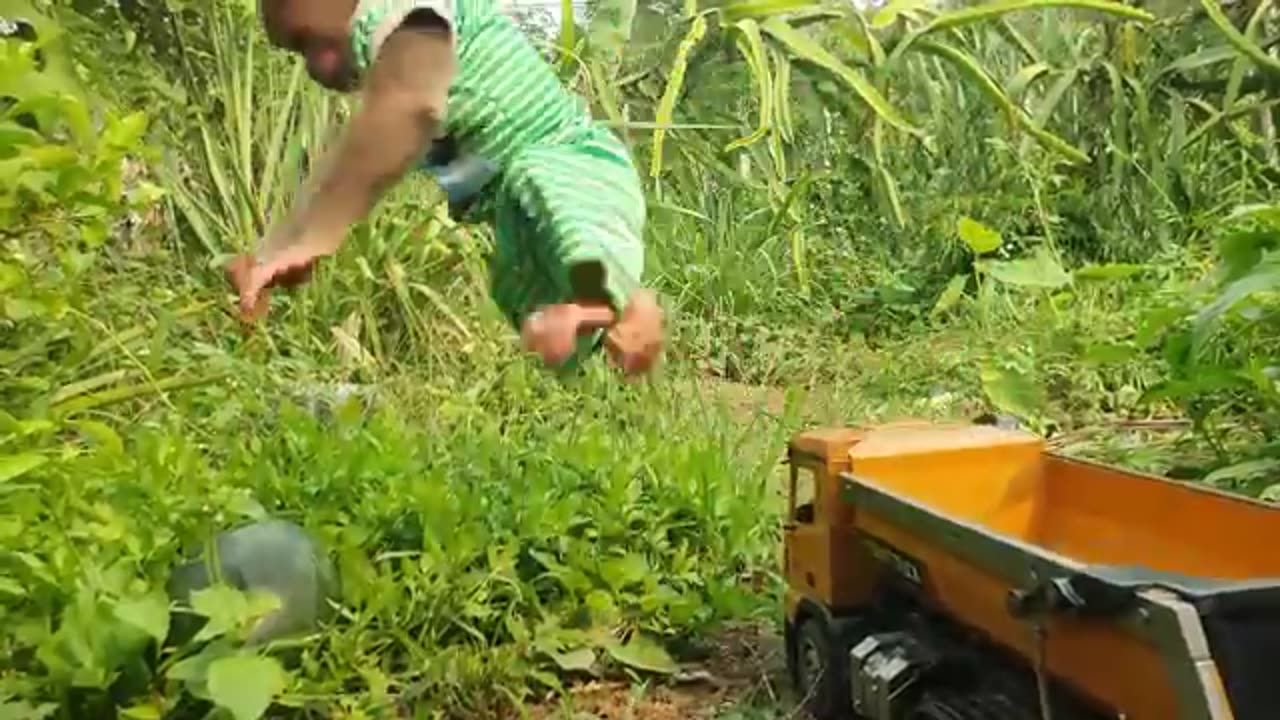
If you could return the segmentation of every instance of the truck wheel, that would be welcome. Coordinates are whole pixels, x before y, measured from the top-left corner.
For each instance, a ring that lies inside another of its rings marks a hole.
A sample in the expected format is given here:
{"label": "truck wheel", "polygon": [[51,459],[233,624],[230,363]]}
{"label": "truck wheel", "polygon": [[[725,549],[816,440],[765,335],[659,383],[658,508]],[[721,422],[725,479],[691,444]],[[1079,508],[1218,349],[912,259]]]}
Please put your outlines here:
{"label": "truck wheel", "polygon": [[796,667],[797,689],[801,694],[806,711],[816,720],[842,720],[848,716],[850,706],[847,665],[847,659],[840,651],[841,643],[835,641],[826,623],[816,617],[805,620],[799,628],[796,651]]}
{"label": "truck wheel", "polygon": [[909,720],[1033,720],[1038,714],[1033,715],[1015,705],[1011,699],[1002,695],[974,693],[962,693],[928,692],[909,716]]}

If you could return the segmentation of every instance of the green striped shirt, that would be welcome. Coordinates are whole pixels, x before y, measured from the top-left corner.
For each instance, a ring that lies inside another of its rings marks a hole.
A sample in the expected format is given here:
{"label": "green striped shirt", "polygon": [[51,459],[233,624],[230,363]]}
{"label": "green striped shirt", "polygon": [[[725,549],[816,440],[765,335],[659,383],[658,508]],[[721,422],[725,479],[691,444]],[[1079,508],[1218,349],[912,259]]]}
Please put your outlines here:
{"label": "green striped shirt", "polygon": [[[451,24],[457,56],[457,72],[449,90],[444,131],[453,138],[461,155],[477,155],[496,165],[499,173],[470,208],[464,219],[492,223],[496,243],[490,261],[491,295],[515,328],[538,306],[571,301],[568,270],[579,262],[603,265],[606,295],[620,312],[639,285],[644,259],[642,236],[646,208],[637,172],[626,147],[610,129],[593,120],[583,100],[566,88],[516,24],[497,8],[495,0],[361,0],[352,21],[352,45],[358,71],[368,71],[382,42],[414,12],[429,9]],[[583,342],[583,351],[594,344],[594,338]]]}

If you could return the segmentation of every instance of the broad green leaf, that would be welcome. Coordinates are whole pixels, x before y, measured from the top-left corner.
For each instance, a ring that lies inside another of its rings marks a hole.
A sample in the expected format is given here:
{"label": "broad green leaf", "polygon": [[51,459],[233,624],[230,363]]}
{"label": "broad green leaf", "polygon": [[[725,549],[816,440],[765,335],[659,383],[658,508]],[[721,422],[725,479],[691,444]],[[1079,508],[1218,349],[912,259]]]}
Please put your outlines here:
{"label": "broad green leaf", "polygon": [[917,137],[923,136],[923,131],[908,122],[864,76],[843,63],[816,42],[778,17],[771,17],[760,26],[768,34],[787,48],[796,58],[818,66],[832,73],[847,83],[862,100],[879,116],[894,127]]}
{"label": "broad green leaf", "polygon": [[164,716],[164,708],[162,704],[157,701],[148,701],[125,708],[120,709],[120,716],[129,720],[161,720]]}
{"label": "broad green leaf", "polygon": [[821,4],[812,0],[739,0],[725,5],[719,10],[725,24],[732,24],[744,19],[760,19],[775,15],[788,14],[821,8]]}
{"label": "broad green leaf", "polygon": [[46,720],[57,717],[60,707],[57,703],[45,703],[37,705],[33,705],[26,701],[14,699],[16,700],[0,700],[0,720]]}
{"label": "broad green leaf", "polygon": [[561,670],[568,672],[590,672],[596,661],[595,651],[590,648],[579,648],[579,649],[564,653],[551,653],[552,657]]}
{"label": "broad green leaf", "polygon": [[633,668],[650,672],[664,674],[674,673],[678,668],[675,662],[663,647],[638,631],[634,631],[626,644],[614,642],[607,645],[607,650],[615,661]]}
{"label": "broad green leaf", "polygon": [[1103,365],[1130,362],[1137,353],[1137,348],[1130,344],[1116,343],[1101,343],[1087,347],[1082,360],[1089,363]]}
{"label": "broad green leaf", "polygon": [[134,150],[142,139],[147,127],[148,119],[144,112],[138,111],[111,122],[103,133],[101,141],[109,146],[123,150]]}
{"label": "broad green leaf", "polygon": [[22,597],[26,595],[26,591],[22,584],[12,578],[0,574],[0,594],[7,595],[14,597]]}
{"label": "broad green leaf", "polygon": [[968,274],[958,274],[953,277],[940,295],[931,312],[935,315],[941,314],[954,307],[963,295],[969,276]]}
{"label": "broad green leaf", "polygon": [[989,400],[1000,410],[1019,417],[1027,418],[1037,416],[1044,403],[1043,389],[1021,372],[994,362],[987,362],[980,368],[980,376],[983,389]]}
{"label": "broad green leaf", "polygon": [[976,256],[994,251],[1002,245],[1003,239],[1000,233],[967,216],[962,216],[957,223],[957,232],[960,238]]}
{"label": "broad green leaf", "polygon": [[197,642],[232,633],[281,607],[282,600],[273,593],[262,591],[243,592],[229,585],[217,584],[191,592],[191,609],[209,620],[194,637]]}
{"label": "broad green leaf", "polygon": [[105,448],[110,452],[119,454],[124,452],[124,447],[122,439],[112,428],[101,422],[89,420],[82,420],[68,423],[83,435]]}
{"label": "broad green leaf", "polygon": [[1248,297],[1258,292],[1273,291],[1280,287],[1280,260],[1273,260],[1257,266],[1254,270],[1232,282],[1208,305],[1199,312],[1193,323],[1192,347],[1194,352],[1199,352],[1211,331],[1220,318]]}
{"label": "broad green leaf", "polygon": [[666,134],[665,125],[673,124],[674,106],[680,93],[691,54],[696,46],[705,36],[707,29],[707,23],[705,15],[698,14],[693,20],[689,30],[682,40],[673,63],[671,73],[655,114],[655,121],[658,126],[654,131],[650,171],[650,176],[656,178],[662,173],[663,145]]}
{"label": "broad green leaf", "polygon": [[615,590],[621,589],[631,584],[641,582],[648,575],[650,568],[644,557],[636,553],[629,553],[619,557],[610,557],[602,561],[600,570],[603,578]]}
{"label": "broad green leaf", "polygon": [[254,655],[238,655],[214,660],[208,667],[208,686],[210,695],[214,703],[230,712],[234,720],[259,720],[287,684],[287,676],[284,670],[274,658]]}
{"label": "broad green leaf", "polygon": [[587,594],[584,603],[591,615],[593,622],[597,625],[611,625],[619,620],[619,610],[612,596],[606,591],[599,589],[595,589]]}
{"label": "broad green leaf", "polygon": [[0,483],[11,481],[47,463],[49,458],[35,453],[21,453],[12,455],[0,456]]}
{"label": "broad green leaf", "polygon": [[1006,261],[982,261],[981,269],[996,280],[1013,286],[1055,288],[1070,284],[1071,277],[1054,257],[1047,249],[1040,247],[1029,257]]}
{"label": "broad green leaf", "polygon": [[168,597],[162,592],[154,591],[149,594],[120,601],[116,604],[114,612],[116,617],[142,630],[162,644],[169,633],[170,619],[170,611]]}
{"label": "broad green leaf", "polygon": [[1146,265],[1123,263],[1113,263],[1109,264],[1090,264],[1077,269],[1072,273],[1076,279],[1093,280],[1116,280],[1129,278],[1142,273],[1147,269]]}

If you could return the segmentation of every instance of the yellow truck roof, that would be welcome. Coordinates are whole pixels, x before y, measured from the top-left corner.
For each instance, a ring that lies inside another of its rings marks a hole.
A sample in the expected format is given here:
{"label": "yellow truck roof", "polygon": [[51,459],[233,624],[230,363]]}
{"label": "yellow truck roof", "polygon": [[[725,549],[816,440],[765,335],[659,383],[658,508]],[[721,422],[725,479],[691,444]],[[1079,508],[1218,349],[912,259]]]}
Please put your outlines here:
{"label": "yellow truck roof", "polygon": [[849,451],[850,460],[866,459],[892,456],[915,455],[971,449],[1014,446],[1021,447],[1036,446],[1042,450],[1047,446],[1043,438],[1025,431],[1007,429],[986,425],[959,424],[951,425],[930,425],[913,423],[870,428]]}

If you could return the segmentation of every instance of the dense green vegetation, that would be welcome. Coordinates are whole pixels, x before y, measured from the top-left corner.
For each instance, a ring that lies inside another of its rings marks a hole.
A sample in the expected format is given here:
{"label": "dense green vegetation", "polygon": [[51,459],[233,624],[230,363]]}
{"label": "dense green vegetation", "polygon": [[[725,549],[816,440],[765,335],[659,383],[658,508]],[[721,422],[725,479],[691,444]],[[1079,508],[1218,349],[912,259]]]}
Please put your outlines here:
{"label": "dense green vegetation", "polygon": [[[39,42],[4,41],[0,62],[0,414],[0,719],[261,716],[370,718],[407,706],[424,718],[513,709],[590,672],[660,677],[729,622],[777,619],[778,485],[772,480],[787,434],[807,422],[871,420],[899,415],[963,418],[988,409],[1014,413],[1069,451],[1264,497],[1279,496],[1280,206],[1272,204],[1280,170],[1276,133],[1280,16],[1269,1],[1116,4],[1095,0],[939,4],[897,0],[878,10],[780,0],[704,4],[603,0],[587,26],[567,25],[545,42],[549,58],[631,144],[650,197],[651,278],[671,308],[673,340],[663,376],[643,386],[622,385],[601,366],[562,382],[524,361],[485,297],[485,231],[449,223],[429,182],[406,182],[305,289],[276,300],[269,327],[241,334],[220,264],[255,241],[346,109],[263,43],[249,3],[225,0],[5,3],[0,17],[32,19]],[[270,600],[207,595],[192,608],[170,607],[164,589],[170,568],[216,532],[267,514],[299,522],[330,548],[343,580],[339,611],[321,631],[278,647],[244,649],[240,641]],[[174,643],[169,628],[188,612],[212,617],[198,641]],[[317,413],[337,383],[362,383],[373,394]],[[781,411],[762,400],[776,387],[787,394]]]}

